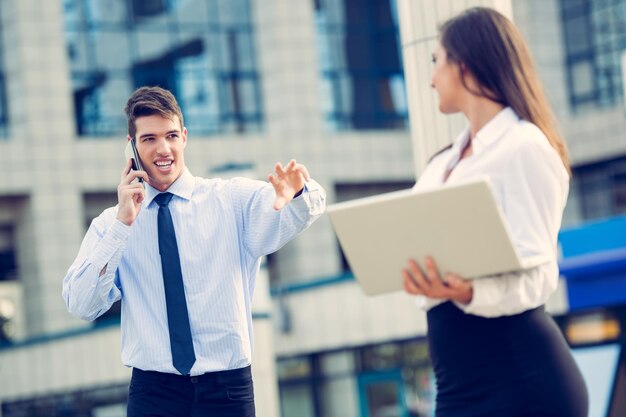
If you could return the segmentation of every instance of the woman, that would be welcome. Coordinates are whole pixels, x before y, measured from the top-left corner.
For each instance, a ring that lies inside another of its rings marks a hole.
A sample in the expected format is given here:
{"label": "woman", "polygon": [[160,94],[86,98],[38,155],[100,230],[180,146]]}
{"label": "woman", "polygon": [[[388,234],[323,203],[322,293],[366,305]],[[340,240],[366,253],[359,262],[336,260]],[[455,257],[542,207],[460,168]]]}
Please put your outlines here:
{"label": "woman", "polygon": [[522,256],[549,255],[551,261],[529,270],[470,280],[445,271],[438,271],[435,259],[427,258],[422,265],[411,259],[403,272],[405,289],[408,293],[425,296],[429,331],[428,336],[437,383],[437,417],[504,416],[548,416],[587,417],[588,402],[586,387],[567,345],[555,323],[544,311],[543,305],[556,288],[559,274],[556,259],[557,235],[568,192],[569,170],[566,146],[560,137],[524,41],[512,23],[498,12],[485,8],[472,8],[448,21],[441,28],[439,45],[433,57],[435,65],[431,86],[439,93],[440,111],[446,114],[460,112],[466,116],[469,125],[451,146],[434,156],[414,188],[422,190],[484,177],[489,178],[513,236],[517,249]]}

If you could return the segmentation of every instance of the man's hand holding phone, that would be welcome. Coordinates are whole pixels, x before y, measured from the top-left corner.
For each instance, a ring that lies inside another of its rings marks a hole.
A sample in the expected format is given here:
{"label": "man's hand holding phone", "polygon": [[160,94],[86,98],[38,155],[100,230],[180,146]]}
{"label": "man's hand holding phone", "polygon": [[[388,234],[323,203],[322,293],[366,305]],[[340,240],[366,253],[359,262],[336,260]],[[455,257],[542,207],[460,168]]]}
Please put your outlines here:
{"label": "man's hand holding phone", "polygon": [[[135,140],[129,136],[126,138],[128,139],[126,148],[125,149],[125,156],[127,160],[130,159],[131,161],[131,169],[137,171],[143,171],[141,160],[137,151]],[[138,182],[142,182],[144,180],[139,176]]]}
{"label": "man's hand holding phone", "polygon": [[136,218],[141,208],[142,202],[145,196],[145,189],[143,184],[134,180],[140,178],[144,181],[148,181],[148,176],[145,171],[137,171],[132,169],[130,158],[122,172],[121,179],[118,189],[118,210],[117,219],[130,226]]}
{"label": "man's hand holding phone", "polygon": [[134,222],[141,208],[142,202],[145,196],[145,189],[142,181],[148,181],[148,176],[146,172],[141,169],[141,164],[132,139],[129,138],[125,153],[127,161],[126,165],[122,171],[120,183],[118,187],[118,210],[117,219],[129,226]]}

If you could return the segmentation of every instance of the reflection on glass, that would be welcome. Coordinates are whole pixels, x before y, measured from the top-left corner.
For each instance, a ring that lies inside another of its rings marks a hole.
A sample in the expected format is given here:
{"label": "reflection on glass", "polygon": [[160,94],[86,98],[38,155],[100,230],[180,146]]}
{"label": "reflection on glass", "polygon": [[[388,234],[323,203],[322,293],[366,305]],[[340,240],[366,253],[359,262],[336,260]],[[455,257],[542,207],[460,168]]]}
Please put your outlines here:
{"label": "reflection on glass", "polygon": [[587,2],[567,0],[561,0],[563,27],[566,51],[566,59],[568,70],[570,101],[574,108],[583,107],[587,104],[592,104],[598,106],[613,106],[623,101],[623,83],[620,56],[626,48],[626,2],[621,0],[591,1]]}
{"label": "reflection on glass", "polygon": [[301,357],[299,358],[295,358],[283,359],[277,362],[277,373],[280,380],[284,380],[302,378],[309,377],[311,374],[311,369],[310,362],[307,357]]}
{"label": "reflection on glass", "polygon": [[179,100],[188,130],[193,134],[208,134],[259,131],[262,121],[260,91],[255,54],[249,0],[65,0],[64,7],[66,40],[71,67],[77,130],[80,135],[94,136],[124,134],[126,129],[123,109],[126,99],[135,88],[145,85],[157,85],[171,90]]}
{"label": "reflection on glass", "polygon": [[378,345],[367,348],[362,352],[363,370],[375,370],[398,369],[401,367],[401,349],[400,345],[393,343],[388,343],[386,344]]}
{"label": "reflection on glass", "polygon": [[402,372],[402,377],[404,382],[406,402],[410,417],[434,417],[435,411],[436,386],[434,374],[431,367],[426,365],[418,368],[405,368]]}
{"label": "reflection on glass", "polygon": [[325,382],[321,386],[321,392],[322,416],[327,417],[359,417],[358,406],[358,393],[356,381],[355,377],[342,377],[338,378],[333,378]]}
{"label": "reflection on glass", "polygon": [[332,130],[371,129],[406,129],[407,105],[402,65],[396,6],[395,0],[319,0],[315,2],[316,12],[318,59],[322,76],[321,87],[323,106],[328,127]]}
{"label": "reflection on glass", "polygon": [[619,215],[626,213],[626,158],[622,157],[600,164],[592,164],[580,166],[574,168],[573,185],[572,189],[578,192],[582,214],[585,220],[599,219]]}
{"label": "reflection on glass", "polygon": [[326,376],[338,375],[342,375],[354,372],[354,353],[351,351],[341,351],[321,355],[319,360],[321,373]]}
{"label": "reflection on glass", "polygon": [[281,388],[282,395],[281,396],[281,413],[282,417],[315,417],[312,393],[307,386],[292,386]]}
{"label": "reflection on glass", "polygon": [[396,381],[382,381],[368,384],[366,389],[367,407],[368,416],[373,417],[406,417],[406,411],[403,403],[399,385]]}

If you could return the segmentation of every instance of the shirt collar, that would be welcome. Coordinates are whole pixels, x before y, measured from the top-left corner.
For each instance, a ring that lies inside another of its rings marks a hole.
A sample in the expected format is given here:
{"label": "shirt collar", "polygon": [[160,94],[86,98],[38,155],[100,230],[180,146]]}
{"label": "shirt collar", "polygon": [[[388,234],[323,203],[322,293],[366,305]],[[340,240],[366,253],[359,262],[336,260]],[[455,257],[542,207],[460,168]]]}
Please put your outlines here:
{"label": "shirt collar", "polygon": [[472,153],[477,154],[500,138],[510,128],[519,122],[520,118],[512,108],[507,107],[503,109],[477,132],[475,137],[472,142]]}
{"label": "shirt collar", "polygon": [[[472,141],[472,155],[478,154],[491,144],[500,138],[509,128],[517,123],[520,119],[512,108],[507,107],[502,110],[480,129]],[[467,143],[470,139],[470,129],[468,125],[456,138],[451,149],[451,158],[447,165],[447,169],[452,169],[460,160],[462,150],[466,147]]]}
{"label": "shirt collar", "polygon": [[[194,189],[195,179],[188,169],[185,167],[179,178],[165,191],[173,194],[186,200],[190,200]],[[149,206],[157,195],[161,193],[161,192],[150,185],[146,183],[145,185],[146,193],[146,197],[143,204],[145,207]]]}

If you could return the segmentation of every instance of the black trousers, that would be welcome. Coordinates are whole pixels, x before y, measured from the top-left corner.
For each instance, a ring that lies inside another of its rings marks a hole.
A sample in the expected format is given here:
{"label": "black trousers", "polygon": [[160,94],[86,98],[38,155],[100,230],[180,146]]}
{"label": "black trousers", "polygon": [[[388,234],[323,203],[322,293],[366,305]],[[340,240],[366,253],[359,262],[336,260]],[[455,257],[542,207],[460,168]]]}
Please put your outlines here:
{"label": "black trousers", "polygon": [[584,380],[558,327],[542,307],[511,316],[485,318],[464,313],[451,302],[446,302],[435,307],[428,312],[428,340],[437,383],[436,417],[587,417],[588,413],[588,395]]}
{"label": "black trousers", "polygon": [[126,417],[255,417],[253,385],[250,366],[244,368],[217,372],[213,372],[194,377],[133,369],[130,385]]}

